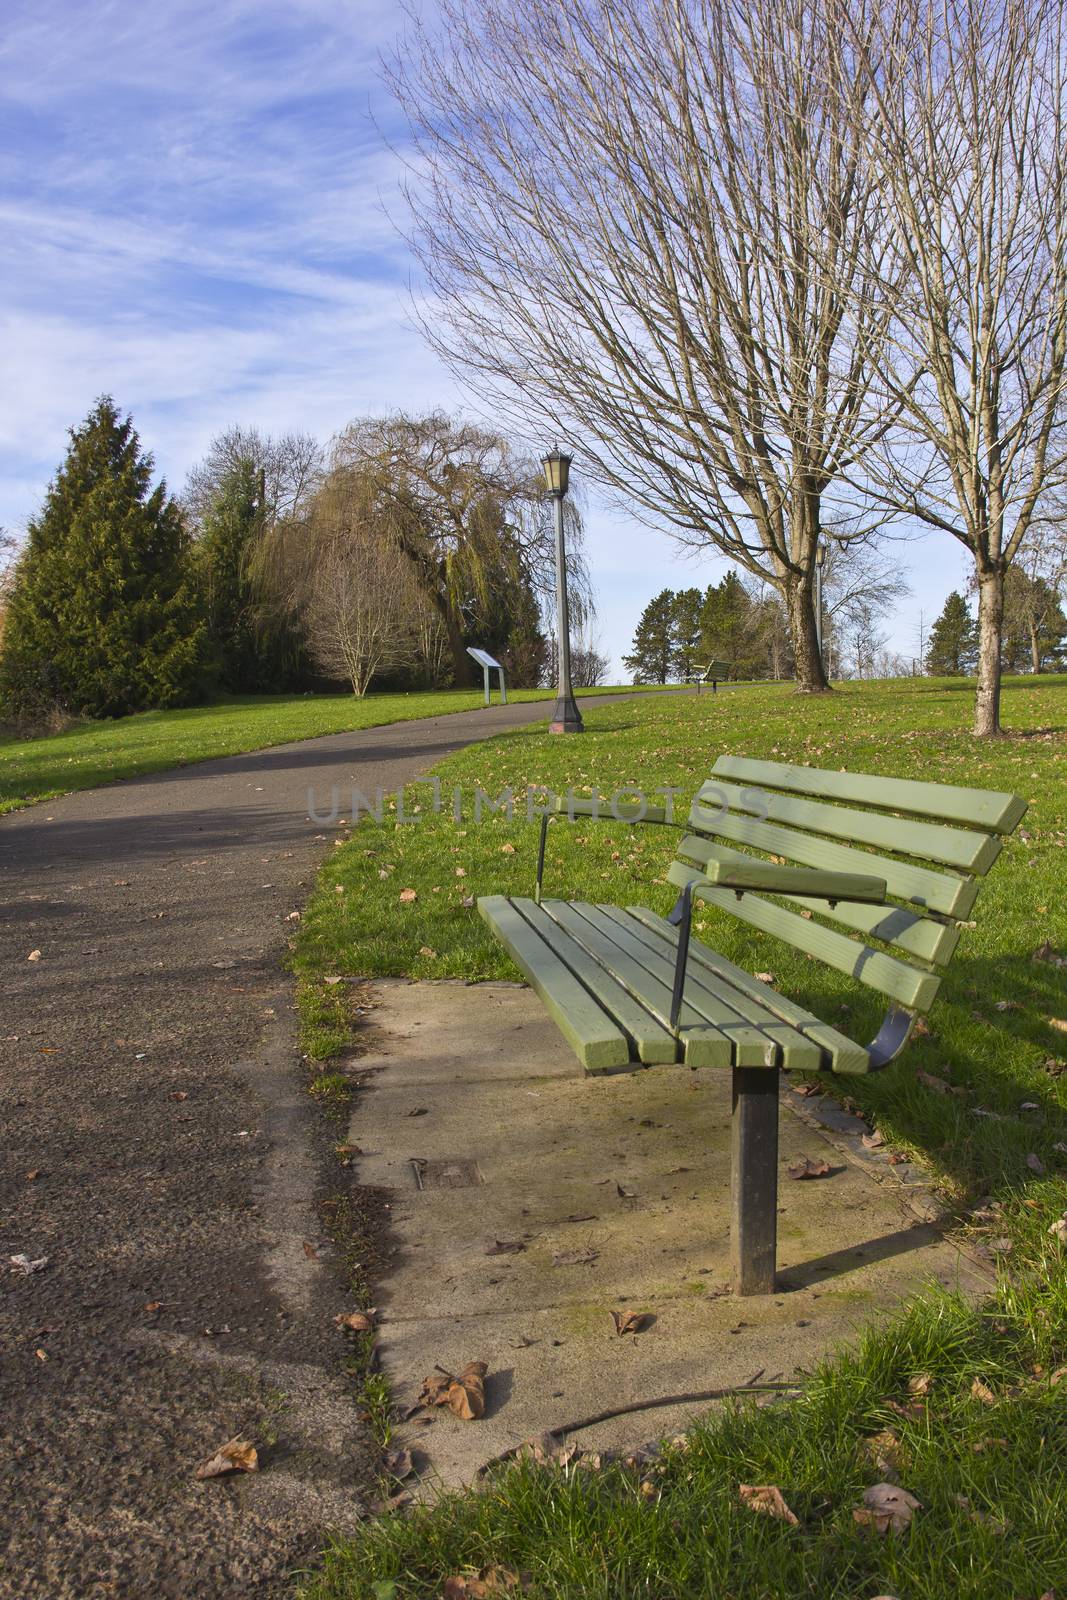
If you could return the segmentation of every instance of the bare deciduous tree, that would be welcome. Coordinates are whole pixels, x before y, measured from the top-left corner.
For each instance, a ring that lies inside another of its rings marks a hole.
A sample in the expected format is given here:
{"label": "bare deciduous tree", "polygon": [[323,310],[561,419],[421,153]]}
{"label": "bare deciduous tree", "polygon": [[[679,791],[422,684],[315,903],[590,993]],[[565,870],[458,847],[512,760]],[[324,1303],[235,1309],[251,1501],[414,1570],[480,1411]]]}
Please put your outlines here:
{"label": "bare deciduous tree", "polygon": [[309,511],[303,577],[299,602],[310,652],[319,667],[328,675],[347,678],[355,694],[363,695],[376,673],[411,662],[417,652],[413,620],[424,606],[410,563],[398,545],[375,521],[372,507],[350,478],[334,477],[318,494]]}
{"label": "bare deciduous tree", "polygon": [[319,485],[324,467],[324,449],[313,436],[303,433],[289,433],[275,437],[257,430],[234,425],[214,437],[204,460],[190,471],[181,501],[195,526],[199,527],[224,478],[244,462],[250,462],[261,475],[268,525],[280,519],[298,517]]}
{"label": "bare deciduous tree", "polygon": [[903,431],[878,459],[867,458],[868,481],[884,502],[958,538],[972,554],[978,591],[980,635],[975,733],[998,734],[1005,574],[1019,550],[1044,492],[1063,476],[1067,460],[1063,431],[1067,342],[1067,122],[1064,0],[889,0],[871,30],[866,18],[852,26],[852,39],[869,59],[878,127],[877,163],[891,204],[896,241],[908,270],[884,298],[894,322],[884,375],[888,393],[900,406]]}
{"label": "bare deciduous tree", "polygon": [[889,260],[870,258],[867,242],[887,236],[871,166],[867,72],[844,16],[849,7],[862,29],[877,0],[443,0],[432,31],[418,26],[391,77],[415,131],[422,164],[410,187],[415,241],[434,294],[433,344],[516,416],[574,439],[584,466],[654,525],[665,522],[682,542],[716,547],[780,594],[788,610],[799,688],[824,689],[812,603],[813,565],[826,500],[844,491],[841,477],[886,429],[900,400],[885,401],[871,383],[887,332],[885,307],[870,285],[894,279]]}
{"label": "bare deciduous tree", "polygon": [[895,552],[865,540],[827,544],[823,575],[824,606],[823,652],[828,664],[832,653],[836,660],[839,677],[852,672],[860,678],[900,675],[883,670],[891,655],[887,651],[888,635],[879,631],[879,625],[911,591]]}

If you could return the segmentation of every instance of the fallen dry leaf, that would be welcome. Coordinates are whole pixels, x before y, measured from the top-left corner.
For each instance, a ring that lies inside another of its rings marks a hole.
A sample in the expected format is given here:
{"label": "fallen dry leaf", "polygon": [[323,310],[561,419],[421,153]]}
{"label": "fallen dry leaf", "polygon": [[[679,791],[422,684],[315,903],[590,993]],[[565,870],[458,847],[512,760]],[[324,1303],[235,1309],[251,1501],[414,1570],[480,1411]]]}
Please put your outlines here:
{"label": "fallen dry leaf", "polygon": [[514,854],[516,849],[515,845],[509,842],[500,847],[500,853],[510,854]]}
{"label": "fallen dry leaf", "polygon": [[42,953],[40,949],[33,949],[28,955],[26,959],[31,962],[38,962],[42,957]]}
{"label": "fallen dry leaf", "polygon": [[777,981],[775,973],[767,971],[754,973],[756,980],[769,985],[774,985]]}
{"label": "fallen dry leaf", "polygon": [[196,1479],[203,1480],[236,1471],[253,1472],[258,1471],[258,1455],[255,1447],[238,1436],[226,1442],[207,1460],[196,1469]]}
{"label": "fallen dry leaf", "polygon": [[909,1454],[900,1440],[892,1431],[887,1429],[862,1441],[862,1450],[874,1468],[888,1481],[895,1481],[900,1471],[905,1469],[909,1460]]}
{"label": "fallen dry leaf", "polygon": [[177,1091],[170,1093],[169,1098],[173,1101],[180,1103],[185,1101],[188,1097],[186,1091]]}
{"label": "fallen dry leaf", "polygon": [[864,1134],[861,1138],[862,1146],[868,1149],[878,1149],[884,1144],[884,1138],[880,1131],[876,1130],[869,1134]]}
{"label": "fallen dry leaf", "polygon": [[1040,1159],[1035,1153],[1031,1152],[1026,1156],[1026,1166],[1037,1175],[1043,1175],[1045,1171],[1044,1163]]}
{"label": "fallen dry leaf", "polygon": [[366,1332],[372,1330],[374,1326],[374,1311],[357,1311],[339,1314],[333,1318],[335,1324],[344,1329],[355,1332]]}
{"label": "fallen dry leaf", "polygon": [[410,903],[416,901],[418,897],[417,891],[412,888],[404,888],[399,895],[399,901],[402,903]]}
{"label": "fallen dry leaf", "polygon": [[490,1600],[494,1597],[514,1593],[528,1588],[532,1581],[531,1576],[506,1567],[494,1566],[482,1570],[480,1575],[453,1575],[446,1579],[441,1590],[442,1600]]}
{"label": "fallen dry leaf", "polygon": [[631,1311],[621,1312],[613,1309],[610,1314],[614,1322],[616,1334],[621,1336],[642,1331],[646,1323],[647,1314],[639,1311]]}
{"label": "fallen dry leaf", "polygon": [[915,1077],[918,1082],[938,1093],[947,1094],[951,1092],[950,1086],[945,1079],[933,1074],[928,1073],[922,1070],[916,1070]]}
{"label": "fallen dry leaf", "polygon": [[590,1246],[557,1252],[553,1256],[552,1261],[554,1266],[563,1266],[585,1264],[590,1264],[598,1258],[599,1252]]}
{"label": "fallen dry leaf", "polygon": [[434,1373],[426,1377],[423,1382],[419,1403],[433,1406],[443,1404],[446,1397],[448,1388],[454,1380],[452,1374],[438,1368]]}
{"label": "fallen dry leaf", "polygon": [[49,1257],[31,1259],[24,1253],[9,1256],[12,1271],[18,1274],[27,1276],[42,1271],[48,1265]]}
{"label": "fallen dry leaf", "polygon": [[497,1256],[525,1252],[526,1246],[522,1240],[497,1240],[484,1251],[487,1256]]}
{"label": "fallen dry leaf", "polygon": [[160,1301],[150,1301],[145,1303],[143,1308],[146,1313],[154,1314],[160,1310],[164,1303]]}
{"label": "fallen dry leaf", "polygon": [[903,1487],[888,1483],[880,1483],[867,1489],[863,1495],[864,1506],[853,1510],[853,1519],[859,1525],[881,1534],[907,1531],[916,1510],[921,1508],[921,1503]]}
{"label": "fallen dry leaf", "polygon": [[790,1085],[791,1092],[804,1097],[813,1096],[822,1092],[821,1087],[818,1083],[807,1081]]}
{"label": "fallen dry leaf", "polygon": [[976,1377],[973,1381],[970,1391],[972,1397],[977,1399],[987,1406],[994,1406],[998,1403],[996,1396],[988,1386]]}
{"label": "fallen dry leaf", "polygon": [[475,1420],[484,1416],[485,1406],[484,1380],[488,1370],[488,1363],[477,1361],[468,1364],[448,1388],[446,1399],[450,1410],[458,1417],[464,1420]]}
{"label": "fallen dry leaf", "polygon": [[760,1513],[785,1522],[792,1526],[799,1526],[799,1520],[786,1503],[778,1487],[771,1485],[753,1486],[742,1484],[739,1488],[739,1495],[743,1504]]}
{"label": "fallen dry leaf", "polygon": [[934,1379],[927,1373],[909,1378],[907,1386],[909,1393],[916,1396],[923,1396],[929,1393]]}
{"label": "fallen dry leaf", "polygon": [[903,1404],[891,1399],[886,1401],[887,1408],[909,1421],[921,1421],[925,1415],[925,1409],[918,1400]]}
{"label": "fallen dry leaf", "polygon": [[565,1438],[548,1432],[524,1441],[519,1451],[520,1456],[533,1461],[540,1465],[552,1464],[565,1468],[578,1452],[578,1447],[567,1442]]}
{"label": "fallen dry leaf", "polygon": [[420,947],[419,954],[424,957],[431,958],[436,957],[437,952],[431,947],[425,945]]}
{"label": "fallen dry leaf", "polygon": [[1048,1025],[1055,1030],[1063,1033],[1067,1033],[1067,1019],[1055,1018],[1048,1018]]}
{"label": "fallen dry leaf", "polygon": [[831,1171],[830,1164],[824,1160],[805,1157],[787,1166],[787,1172],[790,1177],[795,1180],[813,1179],[829,1175]]}
{"label": "fallen dry leaf", "polygon": [[1067,1218],[1061,1218],[1050,1225],[1048,1232],[1057,1238],[1062,1243],[1067,1244]]}
{"label": "fallen dry leaf", "polygon": [[36,1182],[42,1175],[42,1169],[29,1169],[25,1174],[25,1180],[28,1182]]}
{"label": "fallen dry leaf", "polygon": [[476,1420],[485,1414],[484,1380],[489,1368],[485,1362],[472,1362],[467,1365],[457,1377],[441,1367],[424,1379],[419,1399],[419,1405],[436,1406],[447,1405],[454,1414],[464,1420]]}

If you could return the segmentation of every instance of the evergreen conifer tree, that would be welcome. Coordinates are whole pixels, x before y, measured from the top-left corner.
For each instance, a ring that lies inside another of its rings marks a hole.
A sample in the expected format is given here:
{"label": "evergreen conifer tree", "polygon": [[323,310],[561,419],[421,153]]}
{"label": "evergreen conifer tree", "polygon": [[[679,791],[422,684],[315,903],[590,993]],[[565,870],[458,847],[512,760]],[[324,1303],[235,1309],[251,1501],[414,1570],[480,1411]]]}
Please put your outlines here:
{"label": "evergreen conifer tree", "polygon": [[761,618],[743,584],[735,572],[729,570],[717,586],[708,586],[701,611],[701,648],[708,660],[721,659],[731,663],[730,676],[738,678],[750,676],[760,649],[756,638]]}
{"label": "evergreen conifer tree", "polygon": [[977,625],[964,596],[954,590],[948,597],[942,612],[932,626],[926,655],[925,670],[930,675],[964,675],[974,670],[977,661],[978,635]]}
{"label": "evergreen conifer tree", "polygon": [[54,708],[81,715],[116,716],[143,709],[188,703],[202,692],[205,669],[205,630],[189,560],[189,543],[178,507],[161,483],[151,487],[152,458],[142,452],[131,418],[121,419],[111,397],[102,397],[79,428],[72,429],[69,453],[50,486],[41,512],[29,525],[29,537],[15,577],[0,656],[0,701],[13,715],[37,715]]}
{"label": "evergreen conifer tree", "polygon": [[202,534],[197,546],[209,638],[221,685],[237,692],[261,692],[274,687],[278,674],[260,640],[256,614],[256,595],[249,571],[256,541],[263,530],[265,505],[264,475],[250,456],[244,456],[225,471],[203,515]]}
{"label": "evergreen conifer tree", "polygon": [[671,676],[675,657],[674,614],[674,594],[665,588],[644,609],[636,630],[631,654],[623,657],[624,666],[632,673],[634,683],[652,683],[665,684]]}
{"label": "evergreen conifer tree", "polygon": [[700,618],[703,596],[698,588],[691,588],[677,592],[673,597],[673,633],[674,653],[673,668],[676,676],[684,680],[693,672],[695,663],[700,659],[701,629]]}

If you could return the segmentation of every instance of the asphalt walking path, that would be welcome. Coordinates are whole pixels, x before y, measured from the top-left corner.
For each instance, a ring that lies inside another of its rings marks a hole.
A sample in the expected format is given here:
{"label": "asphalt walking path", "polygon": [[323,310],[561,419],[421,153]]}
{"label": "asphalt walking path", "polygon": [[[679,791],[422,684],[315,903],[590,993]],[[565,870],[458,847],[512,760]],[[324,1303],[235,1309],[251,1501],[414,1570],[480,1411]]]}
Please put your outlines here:
{"label": "asphalt walking path", "polygon": [[[548,716],[544,701],[332,735],[182,768],[48,801],[0,820],[0,1595],[21,1600],[276,1595],[292,1593],[291,1571],[313,1557],[323,1530],[357,1518],[374,1460],[343,1372],[344,1348],[331,1317],[347,1306],[319,1215],[330,1136],[302,1088],[283,953],[334,829],[308,821],[310,788],[321,815],[332,787],[395,790],[459,747]],[[261,1443],[260,1473],[198,1482],[194,1469],[227,1439],[242,1433]]]}

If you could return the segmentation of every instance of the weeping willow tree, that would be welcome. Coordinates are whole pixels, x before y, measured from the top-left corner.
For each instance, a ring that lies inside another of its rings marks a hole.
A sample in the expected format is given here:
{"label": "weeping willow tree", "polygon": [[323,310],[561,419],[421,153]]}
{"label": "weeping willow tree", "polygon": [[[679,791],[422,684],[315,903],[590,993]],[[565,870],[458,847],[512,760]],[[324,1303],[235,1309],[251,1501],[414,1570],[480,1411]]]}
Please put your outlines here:
{"label": "weeping willow tree", "polygon": [[[330,478],[357,478],[371,507],[372,520],[400,548],[416,575],[419,588],[443,629],[454,681],[461,685],[473,681],[467,644],[505,645],[509,621],[527,609],[530,595],[547,603],[554,586],[554,544],[550,512],[539,463],[490,430],[437,413],[421,418],[398,415],[355,422],[334,441]],[[581,555],[581,522],[576,508],[568,501],[570,532],[569,576],[575,622],[580,627],[590,608],[588,576]]]}

